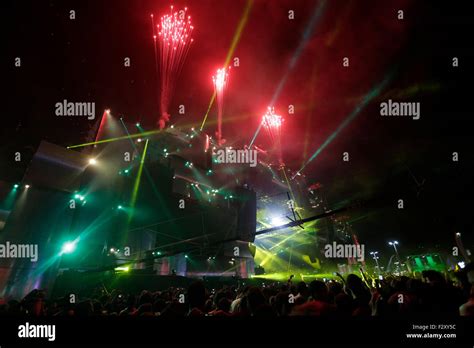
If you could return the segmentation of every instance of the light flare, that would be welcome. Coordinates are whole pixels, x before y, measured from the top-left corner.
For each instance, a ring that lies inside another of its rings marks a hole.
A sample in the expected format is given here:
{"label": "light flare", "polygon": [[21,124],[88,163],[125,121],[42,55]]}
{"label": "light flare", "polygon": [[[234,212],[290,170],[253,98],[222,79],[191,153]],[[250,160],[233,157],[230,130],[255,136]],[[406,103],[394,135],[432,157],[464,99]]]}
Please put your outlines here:
{"label": "light flare", "polygon": [[217,141],[218,145],[223,145],[222,132],[223,105],[224,103],[224,93],[228,80],[229,73],[230,67],[227,69],[223,68],[217,69],[216,74],[212,78],[213,82],[217,101],[218,113],[218,129],[216,133]]}

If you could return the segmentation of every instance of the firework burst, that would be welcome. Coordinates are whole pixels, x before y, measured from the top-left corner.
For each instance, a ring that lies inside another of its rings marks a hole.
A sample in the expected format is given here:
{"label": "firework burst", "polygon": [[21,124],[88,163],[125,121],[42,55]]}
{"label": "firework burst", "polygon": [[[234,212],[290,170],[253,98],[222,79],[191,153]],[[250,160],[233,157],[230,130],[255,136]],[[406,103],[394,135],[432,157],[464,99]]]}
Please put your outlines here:
{"label": "firework burst", "polygon": [[[153,28],[153,33],[155,52],[155,62],[157,70],[159,70],[161,76],[160,93],[160,107],[161,115],[158,123],[160,128],[163,129],[170,118],[169,109],[175,85],[189,51],[190,46],[193,41],[191,36],[194,28],[191,22],[191,17],[187,13],[187,7],[179,11],[173,12],[173,6],[171,6],[170,13],[161,17],[160,23],[156,25],[156,31],[154,25],[154,19],[152,14],[151,16]],[[159,48],[159,54],[157,51],[157,45]],[[155,43],[158,39],[158,45]]]}
{"label": "firework burst", "polygon": [[266,112],[262,119],[262,125],[266,130],[274,146],[280,164],[283,164],[282,158],[281,143],[281,128],[283,120],[281,116],[275,113],[274,107],[268,107]]}
{"label": "firework burst", "polygon": [[225,68],[218,69],[216,73],[212,78],[216,95],[218,111],[218,129],[216,133],[218,145],[223,145],[222,132],[222,128],[223,106],[223,101],[224,93],[228,80],[229,73],[230,67],[227,71]]}

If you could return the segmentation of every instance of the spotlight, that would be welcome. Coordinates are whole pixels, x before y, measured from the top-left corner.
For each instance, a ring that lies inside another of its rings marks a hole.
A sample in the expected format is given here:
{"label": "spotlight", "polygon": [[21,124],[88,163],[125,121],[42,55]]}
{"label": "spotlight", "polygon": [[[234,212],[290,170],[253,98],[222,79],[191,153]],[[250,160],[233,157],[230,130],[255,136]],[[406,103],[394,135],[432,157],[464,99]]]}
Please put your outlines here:
{"label": "spotlight", "polygon": [[75,250],[76,246],[76,242],[67,242],[63,244],[62,249],[62,253],[66,253],[67,254],[71,253]]}
{"label": "spotlight", "polygon": [[90,159],[89,160],[89,164],[92,165],[96,165],[97,163],[96,159],[92,158]]}
{"label": "spotlight", "polygon": [[124,207],[122,205],[118,205],[118,207],[116,207],[120,210]]}
{"label": "spotlight", "polygon": [[20,185],[16,184],[13,186],[15,189],[19,187],[19,186]]}
{"label": "spotlight", "polygon": [[139,138],[138,137],[137,142],[141,142],[142,140],[143,139]]}
{"label": "spotlight", "polygon": [[272,217],[271,220],[271,225],[274,227],[284,225],[286,221],[281,217]]}
{"label": "spotlight", "polygon": [[136,123],[136,127],[140,127],[140,123]]}
{"label": "spotlight", "polygon": [[28,189],[30,188],[30,185],[26,184],[28,185],[25,185],[25,188]]}
{"label": "spotlight", "polygon": [[183,256],[187,259],[188,257],[189,259],[188,255]]}
{"label": "spotlight", "polygon": [[127,266],[123,266],[125,267],[116,267],[114,270],[118,272],[129,272],[130,268]]}
{"label": "spotlight", "polygon": [[108,114],[110,114],[110,109],[107,109],[104,111]]}
{"label": "spotlight", "polygon": [[130,172],[128,171],[130,170],[126,169],[125,168],[124,173],[128,174]]}

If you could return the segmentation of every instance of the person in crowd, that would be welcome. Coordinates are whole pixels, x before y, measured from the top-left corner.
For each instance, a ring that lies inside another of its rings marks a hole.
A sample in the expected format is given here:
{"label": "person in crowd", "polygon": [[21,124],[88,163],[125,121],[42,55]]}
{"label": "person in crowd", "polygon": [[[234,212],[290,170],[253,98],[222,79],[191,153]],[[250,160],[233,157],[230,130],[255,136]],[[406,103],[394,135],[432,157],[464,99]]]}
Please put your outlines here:
{"label": "person in crowd", "polygon": [[465,277],[467,281],[463,286],[467,288],[470,284],[470,290],[467,302],[463,303],[459,308],[459,314],[462,316],[474,316],[474,265],[473,263],[469,263],[466,267],[464,272],[462,273],[466,275],[466,277]]}
{"label": "person in crowd", "polygon": [[158,317],[169,319],[206,316],[224,318],[236,317],[249,318],[282,318],[290,316],[318,316],[336,318],[347,318],[357,316],[405,317],[417,314],[423,314],[433,316],[474,316],[474,269],[472,263],[454,275],[448,275],[432,270],[422,272],[419,278],[415,277],[389,275],[383,279],[373,280],[353,274],[331,281],[313,280],[308,284],[304,282],[264,283],[250,282],[246,285],[239,279],[236,286],[220,285],[210,280],[192,282],[187,289],[172,287],[161,289],[157,291],[144,290],[139,293],[128,293],[118,289],[94,289],[87,293],[80,293],[74,302],[70,301],[70,295],[49,299],[45,291],[35,289],[22,299],[0,298],[0,316],[34,317],[73,316],[78,317],[101,316]]}
{"label": "person in crowd", "polygon": [[299,305],[295,306],[291,314],[297,316],[305,315],[314,316],[328,316],[332,315],[336,312],[336,308],[333,304],[329,302],[329,296],[328,289],[325,282],[320,280],[313,280],[309,285],[310,299],[306,303]]}
{"label": "person in crowd", "polygon": [[187,295],[187,299],[189,304],[189,308],[188,317],[205,316],[206,293],[206,289],[202,281],[197,281],[193,283],[188,287]]}

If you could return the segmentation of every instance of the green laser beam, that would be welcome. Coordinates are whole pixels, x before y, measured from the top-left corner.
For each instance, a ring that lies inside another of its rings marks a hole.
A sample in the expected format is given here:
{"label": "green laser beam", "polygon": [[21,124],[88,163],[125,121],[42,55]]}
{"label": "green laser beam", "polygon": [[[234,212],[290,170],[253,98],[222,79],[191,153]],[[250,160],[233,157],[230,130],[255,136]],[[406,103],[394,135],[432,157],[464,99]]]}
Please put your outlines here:
{"label": "green laser beam", "polygon": [[[241,36],[249,17],[250,11],[253,5],[253,0],[247,0],[245,8],[235,32],[228,52],[225,60],[224,67],[225,68],[228,66],[231,59],[240,40]],[[202,131],[206,122],[209,113],[215,100],[216,96],[216,92],[214,91],[209,104],[207,111],[205,115],[202,123],[200,129]]]}
{"label": "green laser beam", "polygon": [[216,95],[216,93],[215,90],[212,96],[206,113],[200,128],[200,131],[204,130],[203,129],[208,116],[214,102]]}
{"label": "green laser beam", "polygon": [[[146,166],[145,165],[144,170],[144,171],[149,183],[159,202],[161,210],[166,214],[167,218],[171,217],[169,210],[163,200],[155,184],[153,179]],[[127,134],[134,149],[137,150],[137,148],[135,144],[130,137],[130,134],[123,120],[121,120],[124,128]],[[139,124],[137,127],[141,133],[141,134],[145,133],[145,131]]]}
{"label": "green laser beam", "polygon": [[260,131],[262,126],[262,122],[261,121],[250,143],[249,148],[251,148],[254,142]]}
{"label": "green laser beam", "polygon": [[163,130],[151,130],[153,131],[142,132],[144,133],[139,133],[113,138],[106,139],[94,142],[92,142],[81,144],[68,146],[67,149],[71,149],[75,148],[88,146],[105,143],[114,142],[112,141],[126,140],[132,138],[136,138],[143,137],[160,133]]}
{"label": "green laser beam", "polygon": [[313,154],[306,162],[298,171],[299,173],[312,161],[336,138],[343,129],[347,127],[372,100],[379,95],[393,77],[393,72],[387,75],[382,82],[381,82],[367,93],[362,100],[349,115],[344,120],[337,128],[324,142]]}
{"label": "green laser beam", "polygon": [[146,156],[148,145],[149,140],[147,139],[145,143],[144,149],[141,157],[139,169],[136,177],[132,194],[132,197],[130,201],[130,211],[128,221],[128,223],[130,223],[133,216],[135,206],[137,198],[142,174]]}

